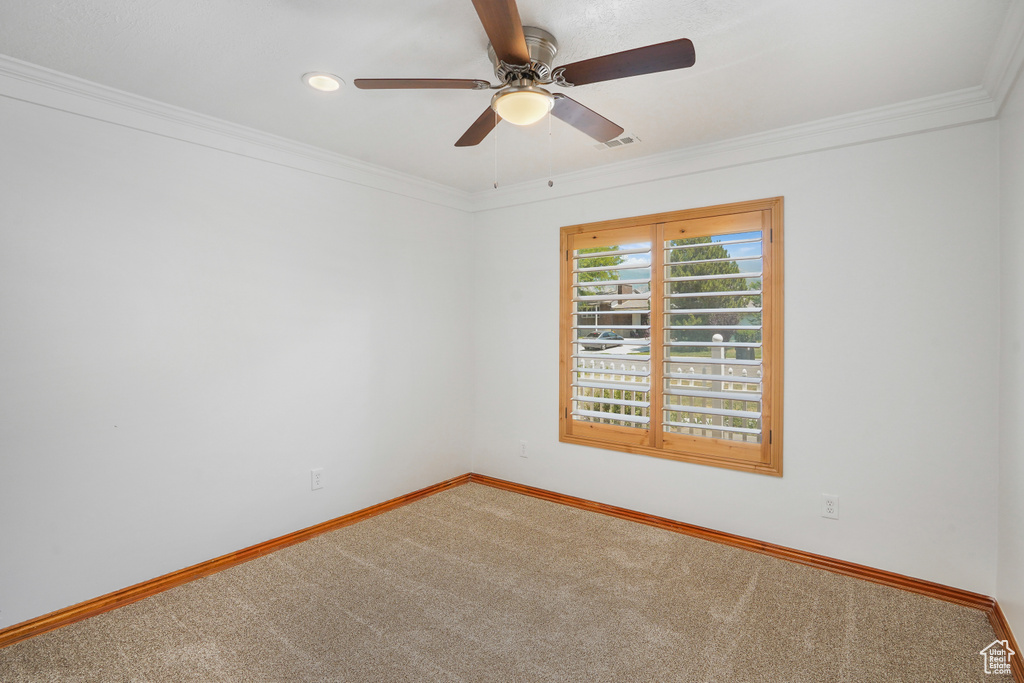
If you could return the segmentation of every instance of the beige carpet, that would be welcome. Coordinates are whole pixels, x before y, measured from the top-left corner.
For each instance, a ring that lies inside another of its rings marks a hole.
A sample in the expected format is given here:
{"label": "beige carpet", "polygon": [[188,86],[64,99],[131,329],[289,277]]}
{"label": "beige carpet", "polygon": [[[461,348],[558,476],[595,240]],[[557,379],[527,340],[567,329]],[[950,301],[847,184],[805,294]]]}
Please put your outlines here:
{"label": "beige carpet", "polygon": [[1009,677],[985,676],[979,651],[996,637],[982,612],[653,528],[470,483],[96,618],[0,650],[0,681],[374,681],[676,681],[739,682],[998,681]]}

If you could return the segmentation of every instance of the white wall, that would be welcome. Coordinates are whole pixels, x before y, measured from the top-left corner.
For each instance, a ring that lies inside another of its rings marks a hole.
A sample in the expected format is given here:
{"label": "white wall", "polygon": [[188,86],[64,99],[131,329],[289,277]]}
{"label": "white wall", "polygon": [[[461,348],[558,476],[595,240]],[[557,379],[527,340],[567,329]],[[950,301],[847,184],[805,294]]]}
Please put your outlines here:
{"label": "white wall", "polygon": [[[246,157],[244,144],[230,140],[233,154],[0,96],[0,473],[0,628],[416,490],[470,470],[464,427],[471,405],[470,222],[466,213]],[[325,467],[326,488],[310,492],[311,467]]]}
{"label": "white wall", "polygon": [[[872,566],[991,595],[995,593],[999,330],[997,124],[989,122],[481,213],[476,239],[478,296],[474,471]],[[776,478],[557,442],[559,226],[773,196],[784,195],[786,232],[785,477]],[[820,518],[820,493],[839,494],[841,520]],[[518,457],[519,440],[528,442],[529,458]]]}
{"label": "white wall", "polygon": [[1000,414],[999,544],[997,598],[1019,642],[1024,635],[1024,355],[1021,350],[1024,339],[1024,89],[1019,80],[1004,107],[1000,121],[1000,180],[1001,240],[1000,249],[1001,297]]}

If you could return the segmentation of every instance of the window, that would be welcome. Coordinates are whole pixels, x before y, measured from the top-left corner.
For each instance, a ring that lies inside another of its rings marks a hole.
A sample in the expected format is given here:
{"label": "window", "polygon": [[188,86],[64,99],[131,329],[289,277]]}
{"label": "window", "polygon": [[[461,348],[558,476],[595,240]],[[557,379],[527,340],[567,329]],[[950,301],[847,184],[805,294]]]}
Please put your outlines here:
{"label": "window", "polygon": [[560,430],[560,441],[782,476],[783,246],[782,198],[762,200],[562,228]]}

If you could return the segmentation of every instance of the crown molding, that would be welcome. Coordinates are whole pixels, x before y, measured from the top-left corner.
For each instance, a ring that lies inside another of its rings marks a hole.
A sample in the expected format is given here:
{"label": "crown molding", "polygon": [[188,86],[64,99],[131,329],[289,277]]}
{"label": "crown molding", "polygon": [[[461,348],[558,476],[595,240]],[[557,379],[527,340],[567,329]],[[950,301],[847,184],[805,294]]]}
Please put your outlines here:
{"label": "crown molding", "polygon": [[102,85],[0,54],[0,97],[18,100],[111,124],[158,135],[319,175],[464,211],[469,209],[469,193],[464,191],[257,130]]}
{"label": "crown molding", "polygon": [[714,170],[920,133],[993,119],[996,115],[995,102],[983,86],[976,87],[838,116],[670,152],[607,165],[554,177],[553,187],[548,187],[545,179],[473,193],[471,202],[472,210],[481,211],[548,200]]}
{"label": "crown molding", "polygon": [[565,197],[902,136],[993,119],[1024,63],[1024,0],[1014,1],[986,72],[986,85],[833,117],[736,138],[592,168],[555,177],[553,188],[544,179],[472,193],[361,161],[298,142],[98,84],[0,54],[0,95],[104,122],[175,139],[463,211],[483,211]]}
{"label": "crown molding", "polygon": [[983,78],[983,85],[994,101],[997,116],[1004,102],[1020,73],[1024,62],[1024,0],[1013,0],[1005,18],[995,44]]}

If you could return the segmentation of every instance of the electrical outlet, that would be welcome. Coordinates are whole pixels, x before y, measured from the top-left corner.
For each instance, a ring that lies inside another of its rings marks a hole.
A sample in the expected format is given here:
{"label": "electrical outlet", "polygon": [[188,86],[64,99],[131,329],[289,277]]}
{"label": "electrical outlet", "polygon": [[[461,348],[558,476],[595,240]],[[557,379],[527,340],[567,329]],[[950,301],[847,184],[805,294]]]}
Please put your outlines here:
{"label": "electrical outlet", "polygon": [[822,517],[833,519],[839,519],[839,495],[822,494]]}
{"label": "electrical outlet", "polygon": [[323,468],[311,469],[311,490],[315,490],[322,489],[324,485],[324,479]]}
{"label": "electrical outlet", "polygon": [[520,441],[519,456],[522,458],[528,458],[527,449],[527,443],[524,441]]}

